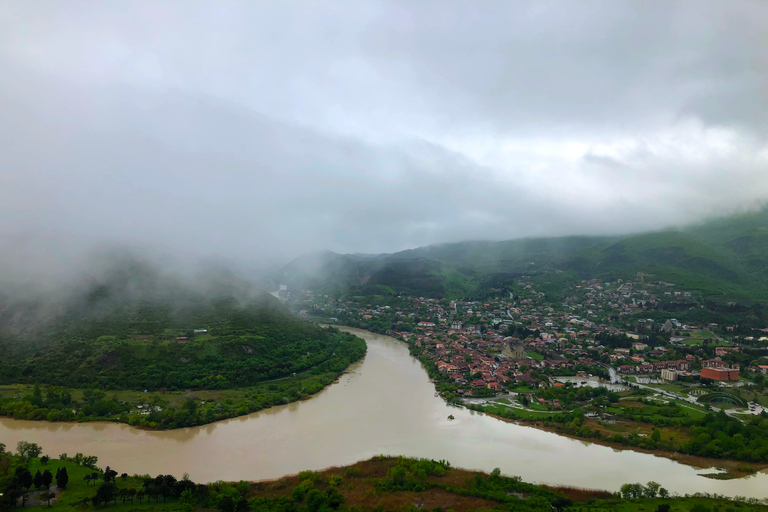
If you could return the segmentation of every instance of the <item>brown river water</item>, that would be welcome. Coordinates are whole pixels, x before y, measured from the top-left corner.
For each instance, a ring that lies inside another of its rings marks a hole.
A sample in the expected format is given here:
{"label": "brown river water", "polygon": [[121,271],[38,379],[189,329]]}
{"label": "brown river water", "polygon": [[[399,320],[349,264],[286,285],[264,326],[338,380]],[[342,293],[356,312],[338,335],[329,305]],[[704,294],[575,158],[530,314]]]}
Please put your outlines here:
{"label": "brown river water", "polygon": [[525,481],[617,490],[623,483],[656,481],[675,493],[705,492],[763,498],[768,495],[768,475],[761,473],[737,480],[714,480],[698,476],[699,470],[648,454],[617,450],[502,421],[463,409],[448,406],[436,393],[420,363],[409,355],[406,345],[392,338],[354,329],[347,329],[366,339],[369,352],[363,361],[354,365],[338,382],[308,400],[205,426],[171,431],[144,431],[120,424],[98,423],[67,424],[0,419],[0,441],[13,448],[20,439],[39,443],[49,455],[81,453],[98,456],[100,466],[110,465],[119,472],[181,475],[186,471],[194,481],[271,479],[309,469],[345,465],[380,454],[448,459],[454,466],[491,472],[497,466],[504,474],[521,476]]}

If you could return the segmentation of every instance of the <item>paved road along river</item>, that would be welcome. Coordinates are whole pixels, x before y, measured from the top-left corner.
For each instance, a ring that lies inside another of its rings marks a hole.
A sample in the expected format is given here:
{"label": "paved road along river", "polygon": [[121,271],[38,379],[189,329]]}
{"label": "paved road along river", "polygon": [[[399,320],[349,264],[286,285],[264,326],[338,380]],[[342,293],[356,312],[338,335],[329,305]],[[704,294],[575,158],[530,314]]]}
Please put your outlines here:
{"label": "paved road along river", "polygon": [[[392,338],[350,329],[367,340],[369,349],[365,360],[353,366],[348,374],[312,399],[201,427],[161,432],[144,431],[117,424],[66,424],[0,419],[0,441],[12,448],[20,439],[40,443],[48,455],[79,452],[99,456],[99,465],[109,465],[121,472],[182,475],[186,471],[196,481],[270,479],[304,470],[344,465],[382,453],[445,459],[460,467],[489,471],[498,466],[504,474],[521,476],[525,481],[617,490],[623,483],[657,481],[669,489],[680,493],[706,492],[759,497],[765,497],[768,475],[761,473],[744,479],[721,481],[698,476],[699,470],[647,454],[616,450],[501,421],[466,410],[448,406],[434,395],[434,389],[420,363],[410,356],[405,345]],[[446,419],[451,413],[455,421]]]}

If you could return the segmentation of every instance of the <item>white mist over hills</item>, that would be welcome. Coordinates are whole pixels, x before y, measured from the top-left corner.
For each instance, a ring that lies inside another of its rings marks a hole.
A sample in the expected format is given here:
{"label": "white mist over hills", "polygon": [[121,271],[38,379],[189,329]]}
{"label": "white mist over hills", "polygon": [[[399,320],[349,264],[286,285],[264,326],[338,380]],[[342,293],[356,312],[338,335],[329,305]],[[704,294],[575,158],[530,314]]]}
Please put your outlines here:
{"label": "white mist over hills", "polygon": [[654,230],[756,205],[768,197],[766,101],[768,3],[703,1],[645,4],[594,3],[396,2],[341,2],[331,6],[301,2],[263,3],[68,3],[66,7],[32,2],[7,2],[0,6],[0,170],[0,247],[21,244],[19,260],[44,276],[56,276],[69,260],[102,244],[128,245],[142,254],[155,251],[178,259],[213,258],[242,266],[278,265],[306,252],[327,249],[342,253],[381,253],[462,240],[500,240],[531,236],[598,235]]}

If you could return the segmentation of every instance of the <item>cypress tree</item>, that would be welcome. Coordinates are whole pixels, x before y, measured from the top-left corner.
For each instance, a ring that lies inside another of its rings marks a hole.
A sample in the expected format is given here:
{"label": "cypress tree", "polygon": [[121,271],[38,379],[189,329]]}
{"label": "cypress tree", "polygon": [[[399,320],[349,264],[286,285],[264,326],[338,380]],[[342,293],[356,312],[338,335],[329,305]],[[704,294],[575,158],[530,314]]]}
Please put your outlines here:
{"label": "cypress tree", "polygon": [[66,468],[61,468],[61,470],[57,472],[56,482],[58,487],[64,490],[67,486],[69,478],[67,473]]}

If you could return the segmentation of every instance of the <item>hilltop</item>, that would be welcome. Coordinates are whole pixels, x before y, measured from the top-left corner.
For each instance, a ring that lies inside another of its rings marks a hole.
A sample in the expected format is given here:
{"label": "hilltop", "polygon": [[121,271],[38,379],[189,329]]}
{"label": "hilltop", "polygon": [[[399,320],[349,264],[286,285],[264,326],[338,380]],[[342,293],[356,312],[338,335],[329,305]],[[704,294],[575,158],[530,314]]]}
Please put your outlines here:
{"label": "hilltop", "polygon": [[768,208],[759,211],[720,218],[683,228],[622,236],[601,237],[579,236],[498,241],[472,241],[428,246],[390,254],[370,255],[342,255],[329,252],[302,257],[288,264],[274,279],[294,290],[305,289],[336,291],[343,290],[355,295],[402,294],[440,298],[473,298],[506,291],[507,285],[519,277],[558,273],[561,279],[571,281],[597,278],[609,281],[641,277],[646,280],[674,283],[678,288],[695,292],[710,301],[721,303],[733,302],[751,305],[768,299],[768,287]]}

